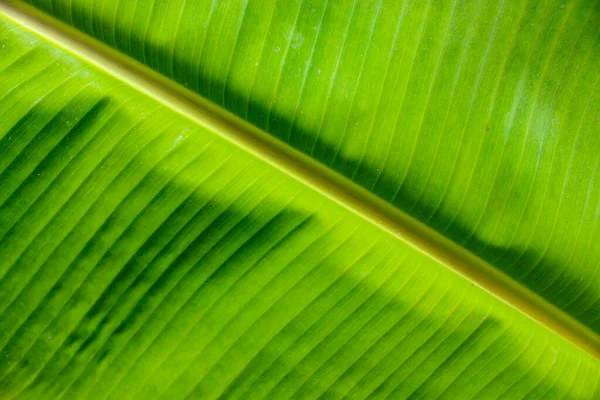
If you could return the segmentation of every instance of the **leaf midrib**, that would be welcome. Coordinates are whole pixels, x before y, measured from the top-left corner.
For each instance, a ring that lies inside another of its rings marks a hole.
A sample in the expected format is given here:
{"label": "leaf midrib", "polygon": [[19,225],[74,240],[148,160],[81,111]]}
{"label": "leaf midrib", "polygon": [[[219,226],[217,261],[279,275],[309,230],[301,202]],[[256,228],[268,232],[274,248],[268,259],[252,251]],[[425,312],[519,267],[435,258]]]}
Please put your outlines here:
{"label": "leaf midrib", "polygon": [[124,82],[190,120],[207,129],[291,176],[435,260],[577,346],[600,360],[600,336],[595,332],[534,292],[511,278],[506,274],[426,225],[381,199],[352,181],[197,94],[187,89],[132,58],[28,5],[15,0],[0,2],[0,13],[11,20],[88,63]]}

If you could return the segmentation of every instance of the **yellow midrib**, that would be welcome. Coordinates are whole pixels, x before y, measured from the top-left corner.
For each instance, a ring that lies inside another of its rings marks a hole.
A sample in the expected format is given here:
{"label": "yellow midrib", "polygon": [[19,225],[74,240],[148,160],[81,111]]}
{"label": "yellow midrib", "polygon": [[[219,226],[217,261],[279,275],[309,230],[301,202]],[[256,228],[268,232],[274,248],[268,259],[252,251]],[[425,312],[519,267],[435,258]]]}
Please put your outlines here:
{"label": "yellow midrib", "polygon": [[343,176],[195,93],[181,86],[135,60],[20,1],[0,2],[0,11],[5,17],[42,36],[49,41],[133,87],[180,114],[258,157],[350,210],[452,270],[600,360],[600,336],[566,313],[480,258]]}

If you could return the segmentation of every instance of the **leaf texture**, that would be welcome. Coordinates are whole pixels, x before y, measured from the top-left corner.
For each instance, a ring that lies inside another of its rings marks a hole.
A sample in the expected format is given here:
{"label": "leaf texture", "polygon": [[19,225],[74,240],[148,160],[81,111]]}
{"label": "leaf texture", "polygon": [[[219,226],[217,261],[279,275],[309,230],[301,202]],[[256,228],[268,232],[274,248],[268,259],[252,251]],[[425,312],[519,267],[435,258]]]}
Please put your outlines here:
{"label": "leaf texture", "polygon": [[[600,361],[382,228],[113,75],[4,17],[0,28],[0,399],[259,398],[599,398]],[[69,1],[33,1],[37,6],[204,95],[343,174],[474,251],[598,332],[597,236],[600,207],[596,91],[598,38],[593,29],[599,11],[593,2],[575,2],[563,8],[556,2],[333,2]]]}

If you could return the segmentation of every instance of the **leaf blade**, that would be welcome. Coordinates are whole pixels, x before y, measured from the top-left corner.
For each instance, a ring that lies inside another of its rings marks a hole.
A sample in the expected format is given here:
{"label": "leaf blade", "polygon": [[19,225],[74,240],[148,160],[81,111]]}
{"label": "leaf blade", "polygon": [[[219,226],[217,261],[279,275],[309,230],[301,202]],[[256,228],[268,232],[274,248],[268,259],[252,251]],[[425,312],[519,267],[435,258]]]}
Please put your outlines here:
{"label": "leaf blade", "polygon": [[[424,296],[428,293],[427,290],[428,284],[435,289],[431,289],[433,294],[433,298],[424,304],[430,307],[435,307],[435,299],[443,298],[444,294],[448,291],[448,296],[460,305],[465,306],[457,296],[463,292],[457,291],[460,293],[451,293],[450,288],[454,284],[461,288],[465,288],[465,290],[472,294],[472,298],[480,298],[481,296],[483,302],[486,306],[479,310],[484,310],[483,315],[486,309],[491,306],[495,318],[499,318],[501,324],[506,323],[506,329],[511,332],[504,340],[511,340],[514,338],[510,335],[514,333],[514,325],[515,321],[522,321],[529,328],[529,332],[539,332],[542,336],[550,338],[550,342],[562,344],[559,347],[561,358],[567,360],[571,360],[571,362],[565,360],[566,364],[579,360],[583,360],[584,368],[584,373],[590,372],[589,373],[595,376],[596,372],[595,362],[576,350],[572,350],[569,344],[565,344],[562,340],[553,336],[547,331],[542,329],[538,326],[529,321],[522,316],[491,297],[483,292],[480,292],[478,288],[469,289],[467,284],[460,278],[452,274],[451,274],[438,264],[420,254],[422,253],[416,252],[405,245],[403,245],[402,249],[412,256],[410,257],[423,262],[427,265],[423,271],[434,271],[439,274],[443,274],[444,279],[434,279],[426,274],[420,277],[425,283],[425,285],[416,283],[410,280],[406,282],[410,282],[409,287],[415,285],[414,293],[412,292],[405,294],[401,294],[400,298],[407,300],[413,304],[413,306],[420,310],[417,314],[427,315],[425,311],[418,305],[418,300],[420,299],[419,294],[420,293]],[[282,185],[282,182],[286,182],[285,185],[291,187],[289,188],[295,187],[300,191],[305,193],[305,198],[300,204],[305,204],[300,208],[304,209],[304,207],[310,208],[314,207],[314,204],[319,202],[328,203],[328,207],[323,207],[318,213],[319,217],[324,219],[326,221],[330,221],[326,224],[334,224],[334,220],[337,223],[338,216],[343,216],[340,218],[346,228],[342,230],[346,232],[352,231],[351,226],[356,225],[365,226],[366,234],[362,234],[354,237],[354,246],[345,246],[353,251],[358,251],[358,254],[364,252],[365,247],[364,242],[368,240],[372,240],[371,236],[376,238],[384,243],[387,243],[387,247],[392,248],[399,252],[398,245],[400,242],[396,239],[391,237],[384,233],[382,233],[378,227],[367,224],[361,219],[349,213],[338,205],[322,197],[322,195],[315,193],[298,183],[290,183],[295,181],[292,181],[288,178],[285,178],[283,173],[275,171],[272,167],[264,166],[262,161],[253,161],[257,165],[262,165],[259,167],[254,167],[258,170],[267,168],[270,172],[266,175],[280,177],[276,180],[278,185]],[[328,341],[324,352],[310,350],[308,359],[300,361],[300,365],[292,369],[291,372],[279,371],[274,371],[280,375],[284,373],[285,378],[284,383],[278,384],[270,389],[275,391],[269,393],[292,393],[297,390],[301,391],[297,393],[314,393],[319,390],[324,390],[317,387],[319,386],[305,385],[303,387],[303,380],[306,373],[304,367],[315,370],[319,370],[319,361],[332,352],[337,352],[333,354],[340,354],[339,351],[340,345],[346,346],[342,348],[352,347],[352,343],[348,344],[347,338],[343,339],[344,335],[336,335],[333,339],[337,338],[336,340]],[[143,158],[148,157],[150,161],[154,158],[155,162],[159,162],[161,166],[165,168],[165,174],[168,176],[175,177],[178,183],[174,186],[178,186],[185,183],[184,179],[182,183],[178,178],[177,171],[172,168],[177,167],[178,163],[173,164],[173,166],[169,168],[169,164],[161,161],[162,154],[167,153],[170,146],[175,146],[175,148],[180,145],[184,145],[186,149],[193,154],[199,150],[191,144],[185,144],[185,141],[178,141],[179,137],[180,131],[170,133],[168,128],[165,133],[161,133],[161,129],[155,130],[154,135],[159,135],[156,137],[165,137],[162,139],[157,139],[157,141],[150,143],[154,146],[154,150],[145,152]],[[150,186],[146,195],[143,191],[135,197],[128,197],[125,193],[125,198],[129,203],[133,205],[128,218],[126,214],[121,214],[120,218],[115,218],[114,221],[115,227],[119,224],[125,223],[128,221],[138,222],[137,217],[135,216],[138,211],[138,207],[142,204],[146,203],[150,204],[155,200],[151,200],[155,197],[148,197],[158,190],[160,193],[160,185],[164,185],[168,180],[159,176],[148,179],[144,179],[144,171],[154,171],[155,170],[151,162],[145,169],[134,174],[135,170],[131,170],[127,176],[134,177],[140,182],[148,182]],[[376,319],[380,327],[378,333],[373,333],[374,338],[383,337],[386,327],[400,319],[402,321],[402,312],[405,308],[405,306],[400,305],[396,305],[388,308],[388,314],[381,314],[379,313],[375,314]],[[239,165],[241,170],[250,168],[247,167],[253,163],[244,161],[254,159],[248,155],[240,155],[242,154],[239,150],[233,151],[233,147],[220,139],[210,139],[217,142],[218,142],[223,142],[219,145],[225,150],[223,150],[213,157],[219,158],[219,154],[225,154],[233,152],[237,155],[232,158],[237,159],[234,165]],[[147,394],[156,394],[161,391],[170,389],[168,386],[175,377],[170,376],[178,367],[174,367],[175,361],[172,361],[171,365],[163,367],[167,372],[158,374],[160,378],[168,380],[158,388],[152,387],[152,384],[141,389],[148,391]],[[490,354],[484,352],[479,354],[477,351],[470,353],[467,350],[467,356],[474,357],[474,364],[471,368],[475,370],[488,363],[490,359],[495,359],[495,357],[491,358]],[[192,390],[196,390],[195,382],[187,382],[187,379],[182,378],[178,385],[171,387],[179,394],[189,393]],[[174,120],[173,124],[177,125],[186,126],[190,122],[181,120],[181,117],[174,115],[172,111],[163,111],[161,107],[155,105],[155,110],[159,110],[155,113],[159,116],[170,115],[168,116]],[[378,393],[388,393],[394,390],[399,381],[397,379],[402,378],[402,373],[397,373],[395,380],[393,377],[385,381],[388,382],[382,387]],[[126,93],[120,94],[116,91],[110,91],[111,95],[120,98],[118,97],[129,95],[138,102],[144,97],[132,89],[121,89]],[[77,381],[79,386],[76,385],[71,387],[73,391],[68,393],[78,393],[77,390],[84,389],[85,379],[94,379],[89,375],[93,373],[93,369],[87,369],[88,375],[82,380]],[[541,354],[545,354],[549,351],[553,351],[545,344],[539,344],[532,346],[533,353],[537,355],[536,352],[541,351]],[[137,385],[143,385],[144,382],[138,382],[136,377],[145,372],[143,367],[139,367],[137,372],[133,372],[127,379],[132,382],[136,382]],[[426,335],[414,335],[410,337],[414,347],[409,348],[414,351],[419,350],[419,340],[426,338]],[[317,283],[324,284],[326,281],[318,279],[304,284],[304,290],[296,292],[299,294],[304,293],[310,289]],[[58,382],[51,383],[53,384],[56,390],[63,390],[65,387],[60,385],[66,379],[73,379],[69,374],[61,375],[61,377]],[[126,383],[121,384],[119,383],[117,387],[117,394],[113,394],[114,396],[119,397],[128,393]],[[404,355],[412,364],[420,365],[419,357],[415,358],[408,351]],[[517,358],[521,350],[526,352],[527,343],[521,343],[517,341],[519,347],[516,353],[509,353]],[[420,324],[417,325],[426,333],[432,333],[433,327],[427,327],[430,326],[426,323]],[[362,320],[350,320],[350,322],[346,322],[344,326],[351,325],[356,329],[359,327]],[[213,137],[214,133],[209,132],[201,133],[198,132],[197,128],[189,128],[194,130],[199,137]],[[558,385],[554,388],[559,391],[569,391],[569,383],[565,378],[565,387]],[[109,379],[107,383],[106,379],[108,378],[103,378],[102,383],[96,384],[95,389],[100,390],[104,389],[104,383],[108,384],[113,379]],[[127,193],[128,188],[126,188],[128,182],[122,182],[121,184],[123,189],[114,189],[113,192],[118,193],[122,192]],[[460,357],[452,357],[452,363],[458,363],[463,362],[469,364],[469,359],[465,360]],[[131,146],[135,146],[135,140],[139,140],[139,138],[144,136],[139,133],[130,139]],[[177,351],[182,355],[186,357],[190,357],[186,352],[186,347],[179,347]],[[466,379],[466,375],[462,375],[463,381],[458,380],[457,386],[453,386],[455,390],[460,390],[461,384],[464,384],[464,379]],[[397,342],[402,336],[402,330],[396,332],[398,336],[391,340],[391,344]],[[154,344],[153,351],[158,356],[162,351],[158,345]],[[152,131],[157,124],[155,123],[148,123],[145,129]],[[80,341],[82,339],[75,339],[75,345],[83,347],[84,350],[90,347],[85,347]],[[478,390],[483,389],[483,387],[472,387],[470,393],[474,395],[476,394]],[[45,384],[48,384],[49,380],[39,386],[34,386],[37,391],[43,390]],[[329,372],[322,375],[318,374],[326,379],[333,379],[331,378],[327,378],[331,373],[335,377],[336,372]],[[399,323],[398,327],[405,329],[411,329],[405,325],[407,322],[405,321]],[[484,341],[484,343],[495,345],[490,336],[485,336],[486,340],[490,342]],[[551,368],[549,369],[553,372],[551,377],[557,377],[560,375],[560,371],[556,371]],[[124,211],[126,211],[126,207],[118,205],[120,203],[115,200],[113,200],[116,207],[120,208]],[[91,71],[94,79],[99,79],[99,72],[95,71]],[[342,362],[350,363],[352,361],[343,357],[339,365],[346,365]],[[52,370],[47,370],[45,376],[48,380],[52,376]],[[383,296],[384,300],[379,300],[385,303],[385,300],[390,301],[390,296],[384,293]],[[359,337],[370,334],[364,331],[358,330]],[[343,244],[343,236],[336,235],[335,238]],[[468,332],[464,332],[459,335],[464,340],[465,336],[469,338]],[[122,235],[116,235],[113,240],[124,240]],[[439,329],[440,322],[436,316],[435,322],[431,322],[432,326],[436,323]],[[117,167],[115,173],[119,176],[123,176],[122,172],[118,172],[121,167]],[[100,216],[97,222],[102,224],[105,219],[105,217]],[[93,293],[93,289],[88,282],[88,293]],[[235,338],[235,335],[240,335],[235,330],[229,333],[231,335]],[[273,179],[270,184],[266,184],[266,186],[275,187],[275,182]],[[299,357],[294,353],[288,354],[284,357]],[[491,336],[499,334],[497,330],[491,330]],[[444,310],[437,308],[436,311],[444,316]],[[62,349],[62,351],[67,351],[67,355],[63,354],[62,357],[68,357],[69,349]],[[195,341],[200,340],[201,336],[193,335]],[[112,82],[114,78],[104,77],[106,81]],[[416,266],[408,267],[409,270],[417,271]],[[503,349],[503,347],[494,347],[495,351],[497,352]],[[410,371],[409,367],[403,366],[405,367],[399,371]],[[200,382],[199,391],[204,390],[205,387]],[[272,214],[271,215],[277,211],[276,209],[271,209],[267,211]],[[126,249],[128,246],[125,240],[121,245]],[[11,347],[11,351],[15,351],[18,350],[18,346]],[[146,361],[151,368],[155,364],[150,361]],[[335,210],[334,215],[328,215],[328,211]],[[476,328],[477,325],[477,317],[475,317],[473,323]],[[428,352],[436,348],[434,347],[426,347]],[[578,375],[577,382],[583,382],[582,378]],[[391,285],[390,290],[397,289],[396,285]],[[356,348],[355,354],[359,355],[361,350]],[[163,341],[168,344],[169,340],[163,336]],[[329,368],[336,367],[330,363],[326,364]],[[142,188],[146,185],[138,185],[133,188]],[[127,151],[122,149],[120,154],[127,154]],[[453,343],[454,347],[462,342],[458,341]],[[200,368],[209,368],[208,366],[200,364]],[[154,321],[155,324],[160,324],[165,323],[155,320]],[[132,115],[136,115],[135,109],[130,111]],[[440,387],[435,387],[429,390],[440,390]],[[89,200],[82,198],[83,203],[89,202]],[[449,370],[445,370],[442,366],[442,371],[447,374]],[[216,191],[221,197],[225,193]],[[547,366],[536,366],[533,367],[542,368],[549,367]],[[588,393],[593,394],[593,389],[590,388]],[[390,312],[394,317],[386,317]],[[38,348],[43,345],[38,340]],[[59,362],[60,365],[61,360],[53,360],[54,363]],[[196,360],[196,364],[191,364],[189,365],[197,365],[191,368],[198,368]],[[144,100],[149,103],[153,103],[153,100]],[[150,217],[148,211],[142,211],[147,214],[149,219]],[[254,287],[254,285],[248,285],[248,289]],[[397,351],[401,351],[401,347],[396,347]],[[508,390],[509,388],[503,385],[502,388]],[[130,163],[126,163],[125,166],[134,165]],[[235,205],[240,203],[236,200],[234,200]],[[212,257],[220,257],[217,253]],[[282,194],[283,198],[290,195]],[[315,202],[316,197],[320,199],[318,202]],[[239,307],[244,306],[241,304],[235,304]],[[209,185],[207,190],[213,190]],[[108,207],[105,212],[111,212]],[[296,300],[295,296],[293,296],[292,302]],[[145,358],[152,358],[152,355],[149,355]],[[439,367],[434,362],[433,367]],[[234,173],[229,172],[230,178]],[[23,358],[20,365],[25,363]],[[186,296],[189,294],[182,294],[179,296]],[[23,336],[22,336],[23,340],[29,340]],[[427,370],[424,371],[423,374],[427,375]],[[222,320],[221,323],[226,323],[226,320]],[[213,315],[217,312],[214,308]],[[371,315],[363,316],[364,319]],[[144,335],[149,335],[148,330]],[[230,370],[230,379],[231,379],[232,372]],[[178,294],[172,294],[169,296],[175,296]],[[170,346],[176,346],[176,344],[170,344]],[[114,373],[118,373],[118,371],[114,369]],[[143,240],[143,235],[142,237],[137,240]],[[377,376],[385,377],[385,375],[378,375]],[[10,382],[10,378],[8,381],[6,379],[3,381]],[[134,157],[135,154],[127,156]],[[371,382],[366,382],[366,384],[372,384]],[[27,36],[28,39],[31,39],[31,36]],[[471,301],[467,303],[471,306]],[[511,369],[514,374],[515,369]],[[270,327],[267,323],[266,328]],[[327,381],[322,384],[325,386]],[[72,61],[72,58],[66,57]],[[199,179],[193,177],[190,179]],[[5,322],[6,324],[10,324],[10,322]],[[461,370],[458,370],[454,373],[457,373]],[[126,110],[130,110],[128,106]],[[269,200],[273,200],[270,196]],[[344,265],[343,261],[340,265]],[[327,267],[323,270],[327,271]],[[314,290],[318,290],[318,288],[314,288]],[[190,311],[188,311],[188,315],[190,315]],[[314,348],[322,348],[318,346]],[[402,363],[399,367],[403,367]],[[580,386],[583,390],[584,386]],[[368,389],[360,389],[364,391]],[[93,391],[90,393],[98,393]],[[32,392],[36,394],[40,392]],[[207,188],[207,185],[202,187]],[[110,234],[115,236],[115,233]],[[266,378],[263,378],[263,383]],[[101,255],[99,252],[97,256]],[[200,272],[193,272],[197,274]],[[189,371],[196,371],[193,369]],[[483,381],[482,385],[486,383]],[[147,199],[142,201],[143,198]],[[107,86],[111,86],[108,83]],[[146,104],[143,101],[142,104]],[[149,138],[145,139],[149,141]],[[294,192],[291,189],[290,192]],[[287,194],[287,191],[283,192]],[[138,203],[138,206],[134,205]],[[384,257],[381,254],[380,257]],[[68,287],[71,285],[65,285]],[[188,291],[193,289],[187,289]],[[217,316],[212,318],[218,318]],[[498,321],[494,321],[495,324]],[[500,369],[502,366],[498,366]],[[58,371],[54,371],[55,374]],[[211,372],[214,374],[217,372]],[[522,373],[522,376],[526,373]],[[561,379],[560,382],[564,382]],[[85,389],[89,390],[89,387]],[[313,193],[311,194],[306,194],[307,193]],[[67,318],[63,316],[62,318]],[[176,328],[171,328],[172,330]],[[167,335],[163,333],[162,335]],[[245,232],[249,234],[251,233]],[[91,313],[92,317],[93,313]],[[553,367],[553,365],[549,366]],[[192,372],[188,372],[193,374]]]}

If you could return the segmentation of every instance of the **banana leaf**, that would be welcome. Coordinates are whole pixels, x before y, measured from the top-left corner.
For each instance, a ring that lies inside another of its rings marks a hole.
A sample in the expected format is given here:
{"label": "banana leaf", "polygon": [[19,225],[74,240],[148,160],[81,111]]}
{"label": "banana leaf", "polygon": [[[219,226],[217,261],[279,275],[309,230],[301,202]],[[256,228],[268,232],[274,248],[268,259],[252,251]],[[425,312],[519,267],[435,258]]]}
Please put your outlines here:
{"label": "banana leaf", "polygon": [[600,244],[600,102],[599,3],[592,1],[370,1],[35,0],[0,2],[0,399],[249,398],[570,398],[600,398]]}

